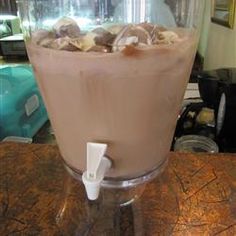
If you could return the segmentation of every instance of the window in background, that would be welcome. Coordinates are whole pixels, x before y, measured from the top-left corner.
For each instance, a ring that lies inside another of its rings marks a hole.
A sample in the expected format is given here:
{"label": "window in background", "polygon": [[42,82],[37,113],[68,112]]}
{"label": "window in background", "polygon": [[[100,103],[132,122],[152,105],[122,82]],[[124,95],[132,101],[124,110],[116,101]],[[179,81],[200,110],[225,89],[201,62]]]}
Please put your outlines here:
{"label": "window in background", "polygon": [[0,14],[6,14],[13,15],[17,15],[17,13],[16,0],[0,0]]}

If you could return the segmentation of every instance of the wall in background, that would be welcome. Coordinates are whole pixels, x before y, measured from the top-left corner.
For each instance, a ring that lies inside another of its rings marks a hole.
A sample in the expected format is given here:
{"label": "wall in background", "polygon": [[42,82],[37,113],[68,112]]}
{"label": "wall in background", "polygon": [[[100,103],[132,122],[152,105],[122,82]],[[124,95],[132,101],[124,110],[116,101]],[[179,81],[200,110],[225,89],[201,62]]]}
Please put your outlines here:
{"label": "wall in background", "polygon": [[205,9],[203,18],[201,34],[198,50],[198,52],[202,58],[205,58],[208,44],[208,39],[210,26],[211,20],[211,2],[213,2],[208,0],[204,2],[206,3],[205,8]]}

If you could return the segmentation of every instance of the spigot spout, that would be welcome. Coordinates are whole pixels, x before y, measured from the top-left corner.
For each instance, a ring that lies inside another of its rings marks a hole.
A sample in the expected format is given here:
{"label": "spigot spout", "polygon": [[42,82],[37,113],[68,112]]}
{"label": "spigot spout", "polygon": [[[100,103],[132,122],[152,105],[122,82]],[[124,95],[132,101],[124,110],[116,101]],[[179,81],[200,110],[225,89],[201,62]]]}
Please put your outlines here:
{"label": "spigot spout", "polygon": [[107,148],[107,144],[95,143],[87,143],[87,170],[83,173],[82,178],[83,183],[85,186],[86,191],[88,199],[91,200],[96,200],[99,196],[101,185],[106,173],[111,167],[111,162],[108,158],[104,156]]}

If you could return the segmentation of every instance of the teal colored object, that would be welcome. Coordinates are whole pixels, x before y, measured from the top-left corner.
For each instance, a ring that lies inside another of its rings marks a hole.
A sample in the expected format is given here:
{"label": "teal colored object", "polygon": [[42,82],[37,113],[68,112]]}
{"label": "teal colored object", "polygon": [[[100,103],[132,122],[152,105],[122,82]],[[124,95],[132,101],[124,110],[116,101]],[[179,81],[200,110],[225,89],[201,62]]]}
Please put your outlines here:
{"label": "teal colored object", "polygon": [[48,116],[35,80],[32,68],[30,65],[5,65],[0,67],[0,140],[8,136],[14,136],[27,137],[32,138],[42,126],[48,119]]}

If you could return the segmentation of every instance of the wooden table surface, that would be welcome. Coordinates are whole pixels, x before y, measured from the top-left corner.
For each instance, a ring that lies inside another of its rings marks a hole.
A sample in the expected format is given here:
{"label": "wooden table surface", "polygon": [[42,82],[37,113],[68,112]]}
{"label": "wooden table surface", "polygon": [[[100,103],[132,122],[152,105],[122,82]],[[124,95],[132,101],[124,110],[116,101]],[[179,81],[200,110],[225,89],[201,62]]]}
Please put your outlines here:
{"label": "wooden table surface", "polygon": [[[0,235],[47,235],[94,235],[98,236],[103,235],[183,235],[236,235],[236,155],[228,154],[217,154],[219,155],[171,153],[168,166],[163,174],[148,184],[139,200],[128,206],[118,207],[110,200],[118,196],[114,191],[107,194],[102,193],[99,201],[94,203],[88,202],[82,184],[69,176],[63,166],[57,146],[51,145],[0,143]],[[133,191],[137,193],[142,190],[138,188]]]}

